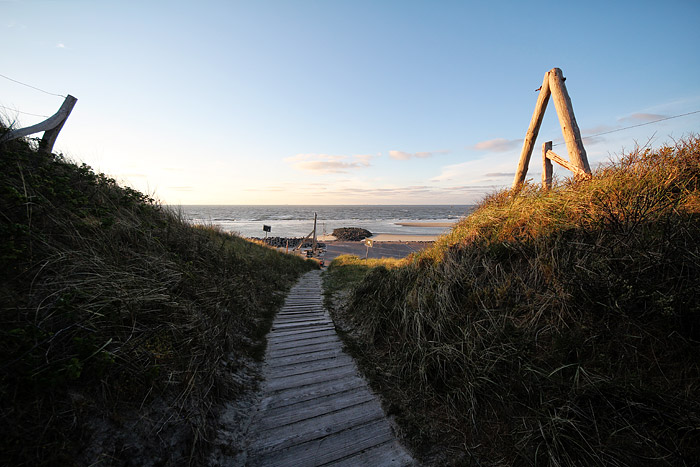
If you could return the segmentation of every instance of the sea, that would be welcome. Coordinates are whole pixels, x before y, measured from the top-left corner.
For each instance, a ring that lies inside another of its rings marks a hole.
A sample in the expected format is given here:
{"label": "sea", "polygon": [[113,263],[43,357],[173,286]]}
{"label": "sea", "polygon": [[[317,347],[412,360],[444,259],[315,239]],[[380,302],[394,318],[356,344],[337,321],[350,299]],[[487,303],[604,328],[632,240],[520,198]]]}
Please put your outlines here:
{"label": "sea", "polygon": [[287,237],[303,237],[311,233],[313,229],[314,214],[317,214],[317,235],[331,234],[335,228],[348,227],[357,227],[366,229],[375,234],[438,235],[448,231],[451,227],[421,227],[399,225],[403,223],[454,223],[471,212],[475,206],[469,205],[288,205],[272,206],[268,205],[185,205],[172,208],[180,211],[188,221],[194,224],[218,226],[225,231],[249,238],[267,236],[262,226],[270,226],[268,236]]}

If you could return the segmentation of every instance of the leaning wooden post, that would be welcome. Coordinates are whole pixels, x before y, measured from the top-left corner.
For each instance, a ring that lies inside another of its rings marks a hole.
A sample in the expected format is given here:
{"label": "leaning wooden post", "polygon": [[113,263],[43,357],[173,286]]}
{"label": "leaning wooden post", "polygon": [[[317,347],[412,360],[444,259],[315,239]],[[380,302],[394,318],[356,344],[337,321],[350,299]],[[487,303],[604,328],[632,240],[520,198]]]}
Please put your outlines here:
{"label": "leaning wooden post", "polygon": [[542,178],[542,185],[545,190],[551,189],[552,183],[553,171],[553,167],[552,162],[547,156],[547,152],[552,149],[552,141],[543,143],[542,149],[543,169]]}
{"label": "leaning wooden post", "polygon": [[551,92],[550,89],[550,72],[545,73],[544,77],[535,108],[523,145],[518,166],[512,188],[517,189],[524,183],[533,149],[545,112]]}
{"label": "leaning wooden post", "polygon": [[558,68],[554,68],[549,73],[551,93],[565,140],[570,161],[589,175],[591,172],[586,153],[582,142],[579,128],[576,122],[571,101],[565,85],[562,71]]}
{"label": "leaning wooden post", "polygon": [[4,142],[9,141],[43,131],[44,135],[40,143],[40,150],[50,153],[58,135],[66,120],[70,114],[77,101],[75,97],[68,95],[59,109],[54,115],[39,123],[31,126],[10,131],[0,137],[0,142]]}
{"label": "leaning wooden post", "polygon": [[47,153],[51,153],[58,135],[70,114],[77,101],[75,97],[68,95],[65,99],[63,104],[57,113],[62,115],[61,121],[54,127],[45,131],[41,141],[39,144],[39,150]]}

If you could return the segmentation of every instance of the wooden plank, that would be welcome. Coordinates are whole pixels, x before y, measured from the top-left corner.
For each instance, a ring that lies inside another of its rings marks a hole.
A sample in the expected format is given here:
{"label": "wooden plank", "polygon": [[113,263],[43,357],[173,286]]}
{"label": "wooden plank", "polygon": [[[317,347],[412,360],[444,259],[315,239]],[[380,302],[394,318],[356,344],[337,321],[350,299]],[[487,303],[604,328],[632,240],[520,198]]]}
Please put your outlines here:
{"label": "wooden plank", "polygon": [[327,325],[332,322],[327,319],[323,318],[318,320],[299,323],[278,323],[280,324],[274,323],[272,329],[275,330],[292,329],[299,328],[299,329],[307,327],[311,327],[315,325]]}
{"label": "wooden plank", "polygon": [[315,347],[317,346],[332,345],[342,349],[342,343],[338,337],[334,336],[322,336],[317,339],[311,339],[307,342],[290,341],[281,343],[278,345],[273,345],[268,348],[267,355],[271,361],[278,357],[282,357],[304,353],[314,352],[318,349],[327,350],[333,347]]}
{"label": "wooden plank", "polygon": [[297,324],[301,326],[309,325],[309,323],[320,324],[327,324],[331,323],[331,319],[321,316],[315,317],[291,318],[284,318],[276,320],[274,326],[279,327],[293,324]]}
{"label": "wooden plank", "polygon": [[308,362],[298,362],[284,366],[276,367],[274,373],[268,377],[268,380],[289,376],[296,374],[302,374],[320,369],[340,367],[339,366],[354,364],[354,361],[347,354],[342,353],[326,359],[319,359]]}
{"label": "wooden plank", "polygon": [[314,312],[304,312],[306,313],[279,314],[275,320],[275,322],[294,320],[311,319],[330,319],[330,317],[322,313]]}
{"label": "wooden plank", "polygon": [[590,175],[578,167],[552,151],[548,150],[546,153],[546,158],[552,161],[573,172],[576,176],[587,177]]}
{"label": "wooden plank", "polygon": [[295,375],[267,380],[265,386],[265,391],[268,393],[303,387],[325,382],[340,378],[349,375],[356,374],[356,368],[350,365],[346,365],[335,368],[327,368],[299,375]]}
{"label": "wooden plank", "polygon": [[268,341],[276,339],[285,338],[291,338],[294,336],[301,336],[323,332],[331,331],[336,332],[334,327],[331,323],[324,325],[320,325],[313,327],[308,327],[297,329],[286,329],[282,330],[272,331],[268,334]]}
{"label": "wooden plank", "polygon": [[551,71],[545,73],[542,85],[540,89],[534,112],[531,119],[522,148],[518,166],[512,187],[513,190],[517,189],[524,183],[527,173],[530,160],[539,131],[551,93],[550,88],[550,76]]}
{"label": "wooden plank", "polygon": [[278,358],[306,354],[313,354],[319,351],[338,349],[343,350],[339,342],[327,342],[325,343],[315,344],[304,347],[300,347],[288,349],[271,350],[267,353],[267,357],[271,360]]}
{"label": "wooden plank", "polygon": [[355,406],[373,400],[374,396],[365,390],[356,390],[345,393],[338,393],[322,398],[318,398],[302,403],[284,407],[273,411],[266,412],[265,417],[258,426],[258,430],[262,431],[295,423],[305,420],[317,417],[321,415]]}
{"label": "wooden plank", "polygon": [[370,401],[319,416],[292,424],[260,432],[253,447],[256,451],[263,452],[277,451],[318,439],[326,438],[333,434],[379,421],[386,425],[387,431],[389,427],[379,406],[376,402]]}
{"label": "wooden plank", "polygon": [[260,463],[256,462],[250,465],[281,466],[317,466],[330,463],[348,457],[349,454],[360,452],[385,443],[393,437],[387,423],[382,419],[377,421],[349,429],[335,436],[331,434],[283,449],[270,452],[260,459]]}
{"label": "wooden plank", "polygon": [[550,71],[549,80],[552,96],[568,151],[570,161],[575,166],[587,174],[591,173],[585,149],[582,142],[579,128],[575,118],[572,103],[566,88],[562,71],[558,68],[555,68]]}
{"label": "wooden plank", "polygon": [[347,375],[334,380],[329,381],[310,387],[289,389],[281,392],[269,395],[263,399],[261,406],[266,410],[272,410],[301,403],[308,401],[317,400],[327,396],[360,388],[367,389],[366,384],[362,378],[357,375]]}
{"label": "wooden plank", "polygon": [[298,299],[300,300],[286,301],[285,300],[285,304],[281,310],[286,310],[295,311],[299,309],[316,309],[318,310],[323,309],[323,301],[311,301],[307,299]]}
{"label": "wooden plank", "polygon": [[277,344],[289,341],[303,341],[316,338],[323,336],[338,336],[333,327],[326,327],[328,328],[317,329],[307,332],[290,334],[286,335],[272,336],[268,338],[268,348],[272,346],[272,344]]}
{"label": "wooden plank", "polygon": [[299,363],[322,359],[337,355],[344,353],[341,347],[339,345],[338,347],[330,348],[326,350],[322,351],[308,353],[304,353],[286,356],[287,357],[278,357],[273,361],[267,361],[265,365],[269,371],[274,371],[274,369],[294,363]]}
{"label": "wooden plank", "polygon": [[278,314],[277,318],[290,316],[307,315],[319,315],[323,316],[324,314],[322,310],[306,309],[300,309],[292,311],[286,310],[288,311],[282,311]]}
{"label": "wooden plank", "polygon": [[352,467],[368,465],[381,466],[405,466],[414,465],[414,461],[406,452],[400,444],[394,440],[387,442],[351,455],[345,458],[332,463],[333,467]]}
{"label": "wooden plank", "polygon": [[321,365],[304,369],[291,367],[287,367],[285,374],[276,374],[266,380],[266,391],[270,392],[302,386],[305,386],[319,382],[324,382],[350,373],[354,369],[353,362],[334,361],[330,363],[321,360]]}
{"label": "wooden plank", "polygon": [[329,334],[323,335],[314,335],[306,337],[302,339],[292,340],[287,340],[280,342],[274,341],[268,344],[268,348],[271,352],[273,351],[296,348],[331,342],[341,344],[341,342],[337,335]]}

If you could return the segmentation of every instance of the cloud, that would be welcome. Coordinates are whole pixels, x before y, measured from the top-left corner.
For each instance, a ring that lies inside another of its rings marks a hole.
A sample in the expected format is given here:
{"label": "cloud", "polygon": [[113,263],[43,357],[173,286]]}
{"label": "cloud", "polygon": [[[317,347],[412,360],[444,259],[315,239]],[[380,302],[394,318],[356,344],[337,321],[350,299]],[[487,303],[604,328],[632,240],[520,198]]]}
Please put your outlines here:
{"label": "cloud", "polygon": [[189,192],[194,191],[194,188],[191,186],[176,186],[172,187],[168,187],[169,190],[184,192]]}
{"label": "cloud", "polygon": [[403,186],[366,188],[348,187],[344,187],[334,188],[325,194],[330,195],[342,196],[343,198],[352,197],[364,199],[368,197],[372,199],[401,199],[414,198],[418,195],[424,199],[444,199],[445,196],[464,195],[483,195],[498,188],[498,185],[450,186],[443,187],[424,185],[416,186]]}
{"label": "cloud", "polygon": [[65,44],[61,43],[59,43],[54,47],[59,48],[66,48]]}
{"label": "cloud", "polygon": [[366,155],[344,156],[340,155],[314,154],[297,154],[284,160],[292,164],[295,169],[321,173],[345,173],[349,170],[364,168],[369,167],[371,159],[376,156]]}
{"label": "cloud", "polygon": [[[13,20],[6,24],[6,28],[13,29],[23,30],[27,29],[27,25],[26,24],[18,23],[17,21]],[[2,2],[7,3],[15,3],[17,2],[12,2],[5,0]]]}
{"label": "cloud", "polygon": [[595,134],[609,132],[620,128],[620,125],[614,126],[603,124],[595,126],[581,129],[581,133],[584,137],[589,134]]}
{"label": "cloud", "polygon": [[280,192],[289,191],[286,189],[281,187],[275,186],[269,186],[271,187],[255,188],[244,188],[243,191],[248,192],[264,192],[262,193],[271,192]]}
{"label": "cloud", "polygon": [[618,120],[624,122],[641,122],[643,123],[650,122],[666,118],[668,117],[665,115],[649,113],[635,113],[628,116],[619,118]]}
{"label": "cloud", "polygon": [[490,183],[495,183],[505,186],[509,184],[509,180],[495,181],[494,178],[502,178],[514,176],[512,170],[516,168],[518,163],[518,155],[495,158],[491,156],[484,157],[456,164],[449,165],[441,167],[441,174],[429,180],[435,182],[439,182],[458,181],[466,186],[482,185]]}
{"label": "cloud", "polygon": [[474,149],[482,151],[495,152],[499,153],[507,151],[518,148],[522,144],[522,140],[510,140],[502,138],[493,139],[481,142],[474,145],[473,148]]}
{"label": "cloud", "polygon": [[409,153],[401,151],[394,150],[390,150],[389,153],[390,158],[397,160],[408,160],[414,158],[427,158],[431,157],[435,155],[445,154],[449,154],[450,151],[445,150],[426,152]]}

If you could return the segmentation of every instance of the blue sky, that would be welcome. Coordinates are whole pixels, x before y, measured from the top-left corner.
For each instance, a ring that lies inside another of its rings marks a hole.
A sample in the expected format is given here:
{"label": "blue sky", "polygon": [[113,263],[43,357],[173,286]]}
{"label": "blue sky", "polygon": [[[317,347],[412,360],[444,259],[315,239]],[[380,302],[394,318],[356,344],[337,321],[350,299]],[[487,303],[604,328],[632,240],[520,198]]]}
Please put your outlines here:
{"label": "blue sky", "polygon": [[[74,95],[79,100],[54,149],[171,204],[468,204],[501,187],[510,185],[544,73],[554,67],[562,68],[579,126],[585,136],[700,110],[700,4],[697,0],[576,2],[420,1],[76,1],[0,0],[0,27],[5,39],[0,74],[54,93]],[[696,114],[583,140],[592,166],[650,140],[656,146],[700,130],[700,112]],[[63,100],[0,78],[0,113],[24,127],[44,119],[16,112],[53,115]],[[562,140],[554,106],[550,101],[528,175],[539,181],[541,142]],[[566,176],[564,169],[555,168],[555,175]],[[565,156],[564,145],[554,149]]]}

